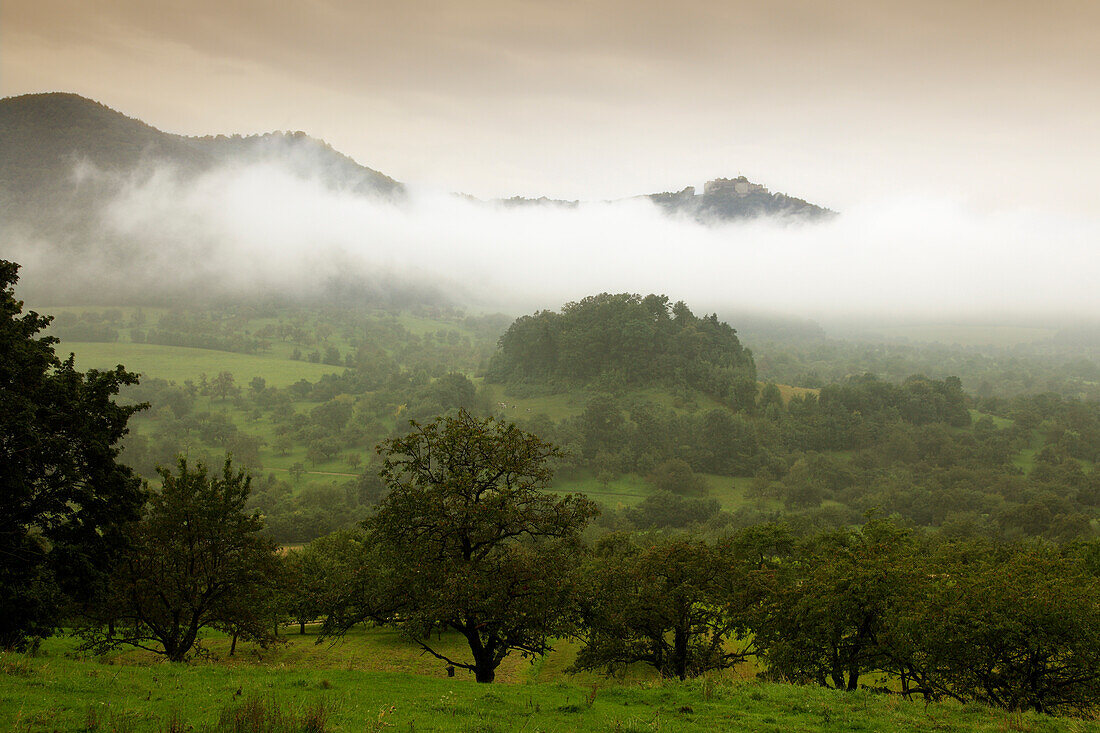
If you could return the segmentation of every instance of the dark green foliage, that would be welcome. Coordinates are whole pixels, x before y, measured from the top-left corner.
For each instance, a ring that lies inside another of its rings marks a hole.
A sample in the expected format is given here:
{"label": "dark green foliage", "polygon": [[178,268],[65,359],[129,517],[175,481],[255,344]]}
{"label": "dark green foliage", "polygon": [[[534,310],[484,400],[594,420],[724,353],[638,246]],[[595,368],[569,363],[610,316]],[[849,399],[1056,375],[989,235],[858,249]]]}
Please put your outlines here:
{"label": "dark green foliage", "polygon": [[979,545],[951,547],[905,590],[905,601],[897,606],[881,642],[894,662],[886,668],[906,680],[906,686],[931,698],[949,697],[977,701],[1003,708],[1060,714],[1088,714],[1100,699],[1100,638],[1095,631],[1100,625],[1100,579],[1078,560],[1035,545],[997,548]]}
{"label": "dark green foliage", "polygon": [[1003,708],[1062,714],[1091,714],[1100,695],[1100,638],[1093,631],[1100,622],[1100,579],[1090,568],[1091,544],[1079,544],[1061,552],[1032,543],[994,544],[984,540],[950,542],[925,540],[891,521],[870,520],[860,529],[818,533],[793,546],[789,541],[776,543],[762,528],[752,531],[756,546],[760,547],[760,571],[749,581],[763,590],[750,615],[754,642],[771,678],[855,690],[869,674],[888,675],[899,682],[901,694],[981,702]]}
{"label": "dark green foliage", "polygon": [[641,529],[659,528],[682,528],[705,522],[719,513],[719,503],[715,498],[687,497],[660,490],[644,498],[636,507],[624,510],[623,514],[637,527]]}
{"label": "dark green foliage", "polygon": [[284,559],[285,570],[281,592],[283,609],[293,621],[299,624],[300,633],[304,634],[306,624],[340,611],[341,597],[347,595],[346,587],[353,579],[365,556],[363,534],[356,530],[345,530],[319,537],[300,549],[288,551]]}
{"label": "dark green foliage", "polygon": [[[541,491],[552,476],[546,462],[559,451],[533,435],[491,418],[483,421],[461,412],[458,417],[440,418],[427,425],[413,424],[413,433],[387,441],[378,449],[383,458],[381,477],[391,490],[365,525],[379,560],[372,592],[381,584],[380,607],[369,608],[362,616],[397,624],[419,641],[438,629],[452,629],[467,638],[474,661],[470,664],[448,659],[421,641],[427,651],[454,665],[473,671],[479,682],[491,682],[501,661],[511,650],[539,656],[549,648],[549,638],[565,631],[571,591],[567,570],[575,564],[577,535],[595,512],[594,504],[580,496],[554,497]],[[362,620],[345,614],[345,622]]]}
{"label": "dark green foliage", "polygon": [[653,666],[662,675],[682,679],[709,671],[729,667],[745,659],[748,645],[734,645],[734,633],[747,627],[736,568],[719,553],[702,542],[687,537],[665,540],[610,535],[597,544],[584,571],[584,587],[580,600],[584,645],[574,663],[573,670],[602,669],[619,672],[635,662]]}
{"label": "dark green foliage", "polygon": [[22,314],[22,303],[13,297],[18,265],[0,259],[0,620],[0,648],[22,648],[35,638],[52,634],[65,600],[86,598],[101,572],[108,567],[122,541],[121,527],[136,516],[145,498],[139,481],[128,468],[116,462],[129,417],[141,406],[121,407],[112,400],[122,386],[137,383],[137,376],[120,367],[110,372],[76,372],[71,357],[62,363],[53,352],[56,339],[37,335],[51,320],[32,312]]}
{"label": "dark green foliage", "polygon": [[881,667],[884,651],[878,640],[915,570],[911,565],[912,543],[905,532],[890,523],[870,522],[858,531],[840,531],[811,538],[796,549],[795,562],[778,567],[766,606],[754,622],[755,642],[772,678],[798,682],[814,682],[839,689],[858,690],[860,676]]}
{"label": "dark green foliage", "polygon": [[740,401],[737,384],[743,381],[752,382],[755,397],[755,369],[750,352],[742,348],[733,329],[712,315],[698,319],[682,302],[670,307],[667,297],[604,293],[565,305],[560,313],[544,311],[516,320],[500,339],[500,347],[490,363],[487,381],[505,383],[537,383],[557,388],[595,383],[611,388],[682,384],[724,400]]}
{"label": "dark green foliage", "polygon": [[262,536],[263,520],[244,511],[252,480],[242,472],[234,472],[227,458],[219,474],[211,475],[201,462],[192,468],[180,457],[177,474],[160,468],[163,489],[151,497],[146,517],[132,527],[130,547],[94,605],[89,610],[83,633],[89,647],[104,650],[127,644],[163,654],[171,661],[183,661],[191,655],[204,628],[212,626],[227,629],[234,635],[263,643],[269,639],[278,569],[275,543]]}
{"label": "dark green foliage", "polygon": [[696,496],[707,493],[707,485],[705,480],[693,472],[690,466],[685,461],[678,459],[670,459],[657,465],[647,478],[658,491],[689,496]]}

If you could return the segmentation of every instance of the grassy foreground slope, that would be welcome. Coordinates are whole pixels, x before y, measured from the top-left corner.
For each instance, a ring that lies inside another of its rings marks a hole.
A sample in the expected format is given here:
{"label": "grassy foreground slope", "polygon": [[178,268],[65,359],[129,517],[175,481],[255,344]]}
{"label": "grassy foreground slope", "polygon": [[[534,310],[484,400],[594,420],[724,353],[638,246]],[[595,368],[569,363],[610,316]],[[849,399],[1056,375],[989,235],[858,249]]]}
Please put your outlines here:
{"label": "grassy foreground slope", "polygon": [[[810,687],[760,683],[731,677],[713,677],[681,683],[649,678],[623,684],[591,676],[573,679],[557,672],[557,681],[543,682],[545,666],[508,659],[510,684],[479,685],[464,677],[444,678],[437,662],[417,654],[416,648],[387,632],[370,631],[333,646],[314,644],[315,636],[289,636],[287,645],[259,656],[243,644],[234,658],[183,664],[161,663],[139,653],[93,658],[77,654],[71,640],[50,640],[38,658],[0,652],[0,722],[22,731],[143,731],[215,729],[220,718],[250,706],[324,720],[331,731],[708,731],[731,730],[758,731],[1097,731],[1100,725],[1093,722],[1005,712],[975,705],[923,704],[865,692],[846,693]],[[212,650],[224,656],[224,640],[213,640]]]}

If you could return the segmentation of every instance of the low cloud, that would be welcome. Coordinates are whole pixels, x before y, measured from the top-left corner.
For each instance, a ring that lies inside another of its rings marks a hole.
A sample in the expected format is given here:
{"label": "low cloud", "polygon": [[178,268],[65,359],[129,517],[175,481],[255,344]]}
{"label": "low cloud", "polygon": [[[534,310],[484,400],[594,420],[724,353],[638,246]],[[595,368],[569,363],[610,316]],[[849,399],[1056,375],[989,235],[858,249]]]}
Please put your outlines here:
{"label": "low cloud", "polygon": [[1100,310],[1099,221],[1033,211],[973,211],[958,203],[924,196],[865,201],[824,224],[793,224],[764,220],[710,226],[667,216],[645,199],[567,207],[488,204],[411,185],[405,199],[378,199],[339,189],[274,161],[224,166],[196,176],[159,166],[121,179],[82,168],[81,178],[96,177],[114,193],[79,242],[59,245],[8,229],[4,249],[25,266],[24,283],[35,292],[49,292],[53,303],[117,297],[128,301],[198,294],[203,297],[269,294],[322,299],[335,287],[377,294],[435,291],[458,303],[518,312],[550,307],[600,291],[660,292],[688,302],[697,311],[755,310],[812,318],[844,316],[915,316],[962,320],[988,316],[1037,317],[1092,314]]}

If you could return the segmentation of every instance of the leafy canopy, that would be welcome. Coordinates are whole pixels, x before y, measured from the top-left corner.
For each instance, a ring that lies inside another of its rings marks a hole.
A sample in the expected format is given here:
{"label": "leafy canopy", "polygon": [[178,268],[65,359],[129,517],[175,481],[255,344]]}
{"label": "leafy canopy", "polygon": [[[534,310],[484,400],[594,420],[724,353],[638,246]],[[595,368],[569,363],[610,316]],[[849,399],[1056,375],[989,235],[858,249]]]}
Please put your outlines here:
{"label": "leafy canopy", "polygon": [[696,317],[682,301],[670,306],[666,295],[598,294],[564,306],[560,313],[543,311],[517,319],[500,338],[498,351],[491,360],[487,381],[505,383],[536,383],[563,389],[600,380],[609,386],[638,386],[683,384],[722,399],[740,400],[747,385],[750,398],[755,398],[755,368],[751,353],[741,346],[734,329],[714,316]]}
{"label": "leafy canopy", "polygon": [[113,401],[121,386],[137,383],[137,375],[124,370],[77,372],[72,356],[62,362],[54,353],[55,337],[38,335],[52,320],[34,312],[22,313],[22,303],[13,296],[19,265],[0,259],[0,648],[20,648],[54,631],[63,604],[89,596],[102,569],[108,566],[122,539],[121,528],[137,516],[145,498],[140,482],[127,467],[118,463],[118,441],[126,434],[128,418],[143,406],[120,406]]}
{"label": "leafy canopy", "polygon": [[260,534],[264,524],[258,515],[245,513],[251,478],[243,472],[234,472],[228,457],[220,472],[211,475],[201,461],[193,469],[184,458],[178,459],[178,474],[160,467],[163,490],[151,498],[145,518],[134,526],[130,547],[99,603],[91,611],[85,633],[89,646],[102,650],[126,644],[163,654],[171,661],[184,661],[194,652],[203,628],[216,627],[259,643],[267,643],[279,565],[274,542]]}
{"label": "leafy canopy", "polygon": [[[381,444],[381,477],[390,490],[366,525],[378,556],[378,571],[388,580],[374,590],[385,602],[383,606],[364,604],[360,615],[400,626],[429,652],[455,666],[474,671],[477,681],[492,682],[497,665],[513,650],[526,654],[543,654],[549,649],[549,638],[565,630],[571,590],[568,569],[576,562],[578,533],[596,512],[595,504],[580,496],[555,497],[542,491],[552,476],[547,462],[561,451],[534,435],[493,419],[480,420],[463,411],[456,417],[443,417],[425,425],[412,423],[413,433]],[[433,630],[453,629],[467,638],[473,661],[454,660],[438,653],[423,641]]]}

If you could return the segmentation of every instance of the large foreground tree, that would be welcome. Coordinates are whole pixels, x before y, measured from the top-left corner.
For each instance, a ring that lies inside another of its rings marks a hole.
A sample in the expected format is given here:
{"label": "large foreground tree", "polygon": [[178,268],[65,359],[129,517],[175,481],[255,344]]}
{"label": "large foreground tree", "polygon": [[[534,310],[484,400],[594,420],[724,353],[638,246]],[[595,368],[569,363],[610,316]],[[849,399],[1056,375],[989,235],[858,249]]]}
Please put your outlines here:
{"label": "large foreground tree", "polygon": [[22,313],[23,304],[13,296],[19,265],[0,259],[0,648],[21,648],[54,631],[65,604],[88,595],[122,543],[122,526],[136,518],[145,499],[140,480],[118,461],[118,441],[126,434],[128,418],[141,406],[120,406],[113,401],[122,385],[137,383],[137,376],[119,367],[111,372],[77,372],[72,356],[62,362],[54,353],[55,337],[38,335],[52,319],[34,312]]}
{"label": "large foreground tree", "polygon": [[[491,419],[481,420],[461,411],[458,417],[439,418],[427,425],[413,424],[412,434],[384,442],[378,449],[383,459],[381,475],[390,491],[365,525],[371,541],[376,582],[357,585],[372,590],[371,599],[353,599],[344,608],[358,608],[358,613],[337,613],[343,626],[366,618],[398,625],[427,651],[449,664],[472,671],[479,682],[493,682],[497,666],[512,651],[538,656],[549,650],[549,639],[567,629],[572,588],[569,575],[576,562],[578,533],[596,512],[595,504],[580,496],[558,497],[542,492],[552,475],[547,463],[560,450],[513,425]],[[428,642],[432,631],[453,630],[467,639],[473,661],[458,660],[441,653]]]}

